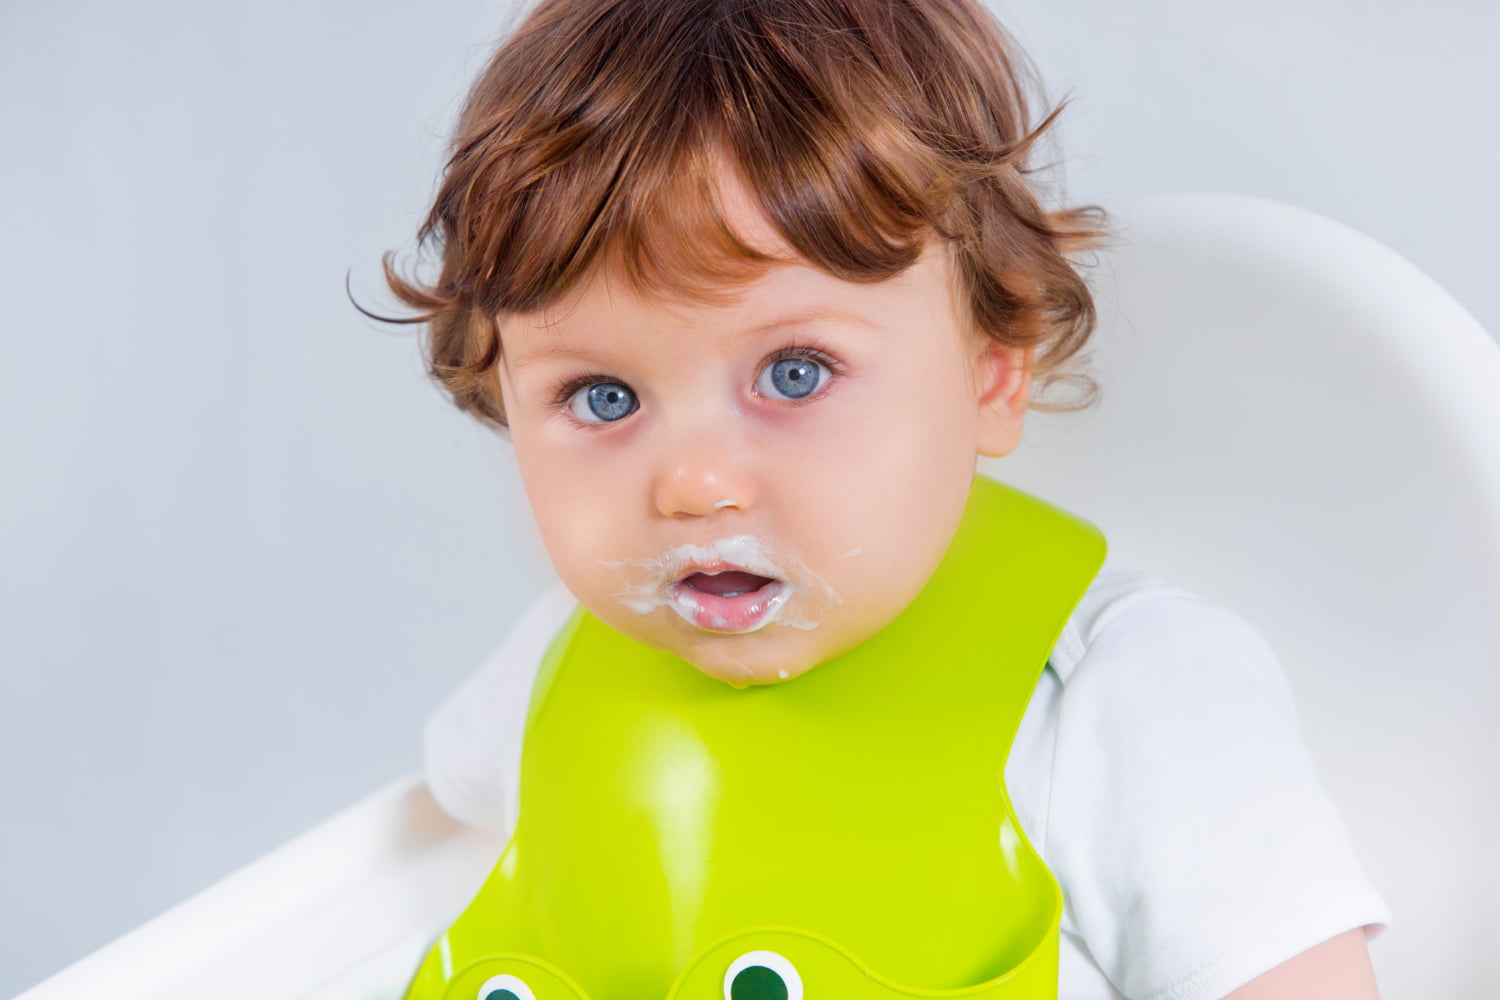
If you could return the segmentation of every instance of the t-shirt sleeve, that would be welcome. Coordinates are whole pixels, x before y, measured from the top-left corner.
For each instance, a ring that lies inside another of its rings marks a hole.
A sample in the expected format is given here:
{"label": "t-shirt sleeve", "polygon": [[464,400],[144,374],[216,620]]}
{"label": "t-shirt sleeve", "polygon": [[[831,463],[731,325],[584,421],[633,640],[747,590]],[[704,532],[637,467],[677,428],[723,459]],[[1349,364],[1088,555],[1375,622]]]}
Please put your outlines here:
{"label": "t-shirt sleeve", "polygon": [[1043,852],[1065,888],[1065,928],[1071,926],[1114,987],[1131,1000],[1214,1000],[1336,934],[1363,926],[1371,937],[1389,923],[1388,907],[1366,877],[1301,735],[1289,684],[1276,655],[1256,629],[1237,614],[1186,591],[1173,589],[1112,607],[1093,622],[1086,650],[1066,677],[1060,703]]}
{"label": "t-shirt sleeve", "polygon": [[549,644],[577,605],[573,597],[560,582],[546,591],[527,608],[483,666],[448,697],[429,718],[424,729],[424,776],[431,795],[443,811],[467,826],[506,831],[516,815],[516,792],[514,777],[518,769],[526,713],[538,666]]}

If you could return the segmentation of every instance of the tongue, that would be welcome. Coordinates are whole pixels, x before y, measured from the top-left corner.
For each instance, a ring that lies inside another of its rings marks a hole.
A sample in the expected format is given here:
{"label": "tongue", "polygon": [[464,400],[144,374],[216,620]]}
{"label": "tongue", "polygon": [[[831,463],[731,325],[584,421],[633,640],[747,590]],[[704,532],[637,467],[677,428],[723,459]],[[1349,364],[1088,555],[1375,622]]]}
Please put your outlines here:
{"label": "tongue", "polygon": [[686,578],[685,583],[696,590],[719,596],[730,596],[755,590],[772,581],[769,578],[739,571],[726,571],[715,575],[695,573]]}

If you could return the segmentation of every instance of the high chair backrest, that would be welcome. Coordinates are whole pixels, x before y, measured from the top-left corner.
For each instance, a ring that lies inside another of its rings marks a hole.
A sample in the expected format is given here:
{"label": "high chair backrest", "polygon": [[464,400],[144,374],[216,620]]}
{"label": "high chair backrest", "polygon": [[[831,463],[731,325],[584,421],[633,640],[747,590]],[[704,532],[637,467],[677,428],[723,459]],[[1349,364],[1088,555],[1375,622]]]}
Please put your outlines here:
{"label": "high chair backrest", "polygon": [[[1116,564],[1156,571],[1241,613],[1267,635],[1288,669],[1308,739],[1369,872],[1394,909],[1393,924],[1372,946],[1384,997],[1489,998],[1500,979],[1500,952],[1489,939],[1500,915],[1500,865],[1487,847],[1497,816],[1492,767],[1500,758],[1500,677],[1500,350],[1442,290],[1389,250],[1330,221],[1282,205],[1235,196],[1177,195],[1120,205],[1125,243],[1101,255],[1093,276],[1103,317],[1095,351],[1104,400],[1079,417],[1032,416],[1023,448],[983,470],[1090,518],[1106,532]],[[430,943],[467,903],[503,847],[497,836],[464,829],[440,813],[416,777],[409,775],[26,993],[22,1000],[58,1000],[105,995],[122,1000],[361,1000],[396,997]]]}
{"label": "high chair backrest", "polygon": [[1099,254],[1090,274],[1101,314],[1091,365],[1103,391],[1098,408],[1079,415],[1030,414],[1025,442],[1011,457],[983,461],[981,470],[1095,520],[1111,542],[1111,563],[1156,572],[1244,615],[1269,639],[1289,674],[1305,735],[1367,871],[1392,908],[1392,925],[1370,945],[1384,997],[1490,997],[1500,982],[1500,950],[1490,936],[1500,924],[1500,857],[1495,850],[1500,701],[1500,348],[1447,293],[1399,255],[1339,223],[1281,204],[1237,195],[1181,194],[1130,201],[1112,212],[1123,242]]}

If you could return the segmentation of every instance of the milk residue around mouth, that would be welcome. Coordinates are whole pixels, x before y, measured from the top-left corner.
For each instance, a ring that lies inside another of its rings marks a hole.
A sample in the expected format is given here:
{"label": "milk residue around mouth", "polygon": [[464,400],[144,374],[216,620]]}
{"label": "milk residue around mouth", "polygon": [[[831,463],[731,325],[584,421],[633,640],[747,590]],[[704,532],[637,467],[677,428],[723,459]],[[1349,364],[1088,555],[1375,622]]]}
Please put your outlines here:
{"label": "milk residue around mouth", "polygon": [[706,545],[683,544],[654,557],[616,561],[601,561],[602,565],[621,576],[625,588],[614,595],[627,607],[641,614],[648,614],[660,607],[669,607],[681,615],[682,608],[668,596],[668,588],[697,567],[722,562],[733,568],[780,581],[783,591],[781,599],[756,625],[756,630],[774,621],[786,626],[807,630],[817,627],[833,607],[843,602],[830,586],[789,551],[772,552],[769,546],[755,535],[743,534],[718,539]]}

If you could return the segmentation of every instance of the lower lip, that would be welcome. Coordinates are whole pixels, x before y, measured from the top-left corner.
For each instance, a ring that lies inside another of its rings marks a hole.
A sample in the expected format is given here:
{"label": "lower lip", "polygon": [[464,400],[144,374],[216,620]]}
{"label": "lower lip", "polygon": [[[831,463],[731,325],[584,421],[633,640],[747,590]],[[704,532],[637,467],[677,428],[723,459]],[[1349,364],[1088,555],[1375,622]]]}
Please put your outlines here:
{"label": "lower lip", "polygon": [[703,592],[679,582],[671,585],[667,592],[670,605],[681,617],[702,630],[732,634],[753,631],[769,623],[785,601],[787,594],[787,585],[778,579],[755,590],[732,597],[724,597]]}

